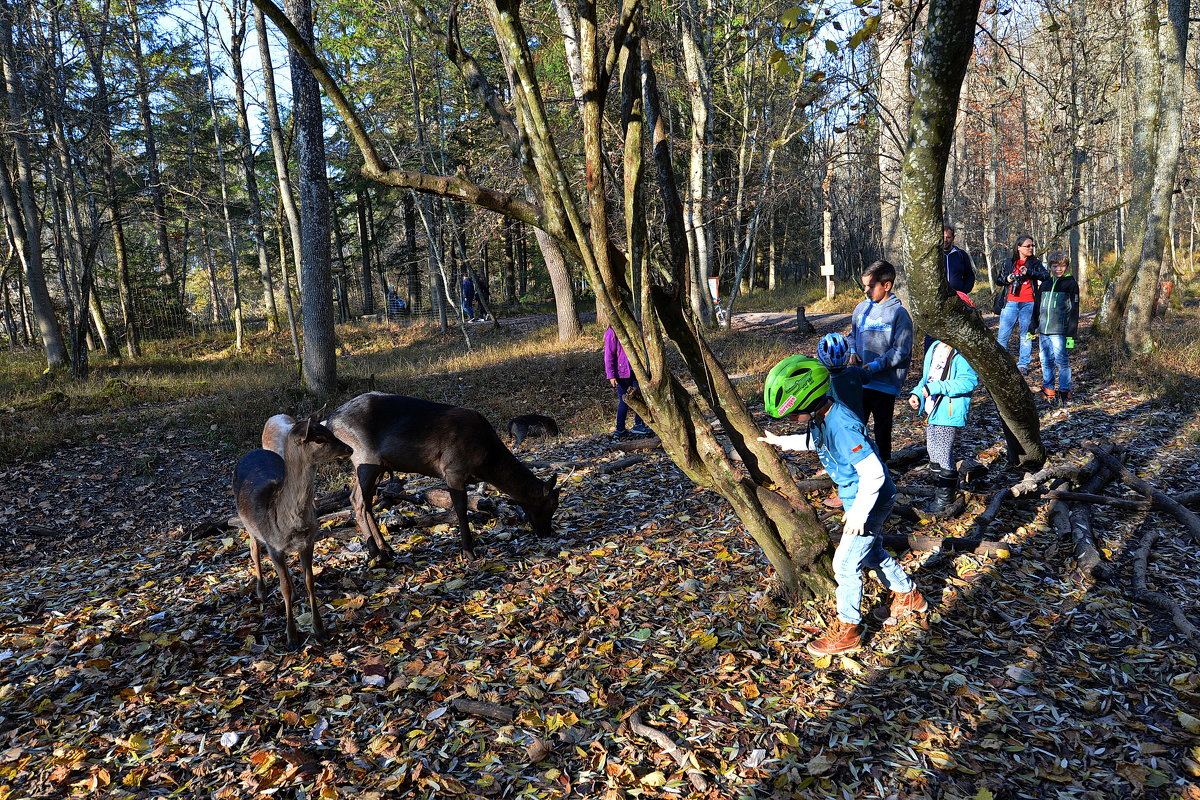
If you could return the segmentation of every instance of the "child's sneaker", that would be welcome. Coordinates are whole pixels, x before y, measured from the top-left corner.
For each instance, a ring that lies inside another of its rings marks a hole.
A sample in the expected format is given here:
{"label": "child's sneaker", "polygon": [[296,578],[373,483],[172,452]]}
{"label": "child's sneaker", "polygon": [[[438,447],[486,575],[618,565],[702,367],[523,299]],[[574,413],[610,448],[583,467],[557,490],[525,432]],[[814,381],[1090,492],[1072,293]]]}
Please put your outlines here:
{"label": "child's sneaker", "polygon": [[611,434],[611,438],[615,440],[621,440],[634,438],[634,434],[628,430],[622,429],[620,430],[616,430]]}
{"label": "child's sneaker", "polygon": [[654,435],[653,430],[643,423],[634,425],[630,430],[632,434],[640,436],[649,436]]}

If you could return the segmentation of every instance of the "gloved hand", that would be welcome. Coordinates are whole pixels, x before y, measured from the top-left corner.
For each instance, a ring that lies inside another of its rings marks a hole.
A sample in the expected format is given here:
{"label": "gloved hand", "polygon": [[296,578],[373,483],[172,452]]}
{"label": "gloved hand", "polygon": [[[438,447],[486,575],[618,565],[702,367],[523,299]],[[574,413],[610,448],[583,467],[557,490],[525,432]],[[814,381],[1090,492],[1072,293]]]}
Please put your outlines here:
{"label": "gloved hand", "polygon": [[1066,337],[1066,349],[1074,349],[1075,345],[1075,341],[1074,341],[1073,337]]}

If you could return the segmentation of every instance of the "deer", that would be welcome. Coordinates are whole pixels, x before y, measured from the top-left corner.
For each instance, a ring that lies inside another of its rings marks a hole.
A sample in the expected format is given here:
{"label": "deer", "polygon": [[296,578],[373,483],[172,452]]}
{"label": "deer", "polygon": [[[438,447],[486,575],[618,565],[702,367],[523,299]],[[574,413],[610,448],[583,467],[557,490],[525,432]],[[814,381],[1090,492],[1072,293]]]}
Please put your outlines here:
{"label": "deer", "polygon": [[240,459],[235,470],[233,490],[239,515],[248,533],[255,591],[260,601],[266,601],[266,589],[262,574],[261,548],[266,548],[279,579],[285,609],[288,650],[298,649],[300,638],[294,617],[293,600],[294,590],[287,564],[287,554],[298,553],[302,567],[312,615],[313,633],[319,641],[327,638],[315,595],[315,581],[312,568],[313,550],[318,531],[314,505],[314,473],[316,464],[352,456],[352,449],[316,420],[307,419],[289,426],[276,440],[281,450],[261,449],[252,450]]}
{"label": "deer", "polygon": [[261,439],[262,443],[262,449],[276,452],[282,456],[287,434],[295,424],[295,420],[287,414],[278,414],[269,418],[264,425]]}
{"label": "deer", "polygon": [[492,425],[477,411],[402,395],[370,392],[351,399],[331,413],[325,423],[332,432],[354,450],[351,458],[356,482],[351,494],[351,503],[370,558],[390,563],[395,552],[382,536],[372,510],[376,486],[383,472],[415,473],[442,479],[447,485],[458,521],[462,557],[469,561],[477,558],[467,513],[467,484],[485,481],[510,497],[522,508],[535,536],[550,535],[553,515],[558,505],[560,489],[556,487],[557,475],[544,482],[523,465],[502,442]]}

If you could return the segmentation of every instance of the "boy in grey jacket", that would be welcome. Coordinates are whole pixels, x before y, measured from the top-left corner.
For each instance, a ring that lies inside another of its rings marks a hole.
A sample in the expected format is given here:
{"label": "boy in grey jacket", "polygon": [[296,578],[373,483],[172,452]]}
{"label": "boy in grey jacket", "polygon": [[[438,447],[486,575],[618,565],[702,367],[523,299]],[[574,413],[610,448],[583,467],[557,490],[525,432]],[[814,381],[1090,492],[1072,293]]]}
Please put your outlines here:
{"label": "boy in grey jacket", "polygon": [[892,290],[896,275],[895,267],[886,261],[880,260],[869,265],[861,277],[866,299],[859,303],[853,312],[851,341],[854,363],[862,365],[871,378],[863,387],[863,406],[866,413],[873,421],[873,436],[881,461],[886,464],[890,456],[895,401],[907,374],[912,354],[913,326],[911,317]]}

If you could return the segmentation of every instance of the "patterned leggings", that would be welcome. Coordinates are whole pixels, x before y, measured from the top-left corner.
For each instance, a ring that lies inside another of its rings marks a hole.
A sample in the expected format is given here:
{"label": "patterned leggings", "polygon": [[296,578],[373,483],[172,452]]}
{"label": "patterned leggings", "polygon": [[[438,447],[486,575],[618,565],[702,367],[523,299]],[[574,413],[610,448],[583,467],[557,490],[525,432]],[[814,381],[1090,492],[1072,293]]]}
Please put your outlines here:
{"label": "patterned leggings", "polygon": [[953,450],[958,430],[958,427],[929,424],[927,428],[927,450],[930,463],[937,468],[945,470],[955,470],[955,462],[953,456]]}

